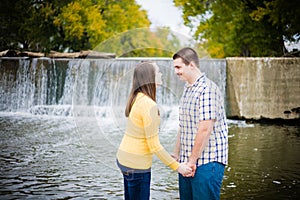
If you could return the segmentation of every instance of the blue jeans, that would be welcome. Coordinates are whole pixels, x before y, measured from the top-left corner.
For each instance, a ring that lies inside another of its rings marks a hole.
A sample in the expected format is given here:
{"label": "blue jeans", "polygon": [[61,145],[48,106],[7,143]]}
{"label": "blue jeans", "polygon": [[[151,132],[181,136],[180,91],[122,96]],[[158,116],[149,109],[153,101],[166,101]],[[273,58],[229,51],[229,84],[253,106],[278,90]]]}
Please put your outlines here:
{"label": "blue jeans", "polygon": [[138,172],[134,173],[129,173],[123,172],[124,184],[124,190],[125,200],[149,200],[150,196],[150,186],[151,176],[151,172],[146,172],[142,173]]}
{"label": "blue jeans", "polygon": [[196,172],[194,177],[184,177],[179,173],[179,192],[181,200],[211,200],[209,199],[220,200],[220,193],[222,181],[224,175],[225,165],[217,162],[210,162],[212,163],[205,164],[197,167]]}

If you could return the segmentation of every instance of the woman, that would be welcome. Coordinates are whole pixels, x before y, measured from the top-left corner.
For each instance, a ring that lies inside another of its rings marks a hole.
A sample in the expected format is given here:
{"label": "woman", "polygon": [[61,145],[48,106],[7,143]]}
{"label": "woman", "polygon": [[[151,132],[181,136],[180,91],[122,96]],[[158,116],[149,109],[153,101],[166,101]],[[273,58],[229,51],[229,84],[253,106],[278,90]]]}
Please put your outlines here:
{"label": "woman", "polygon": [[170,156],[160,143],[158,134],[159,130],[160,118],[156,102],[156,86],[161,84],[161,74],[158,67],[155,63],[144,62],[137,65],[134,70],[132,89],[126,106],[125,115],[127,118],[126,130],[117,153],[117,163],[123,174],[124,180],[124,190],[125,200],[132,200],[149,199],[150,195],[150,186],[151,174],[152,156],[154,154],[166,165],[184,175],[188,176],[193,170],[184,163],[179,164],[175,159]]}

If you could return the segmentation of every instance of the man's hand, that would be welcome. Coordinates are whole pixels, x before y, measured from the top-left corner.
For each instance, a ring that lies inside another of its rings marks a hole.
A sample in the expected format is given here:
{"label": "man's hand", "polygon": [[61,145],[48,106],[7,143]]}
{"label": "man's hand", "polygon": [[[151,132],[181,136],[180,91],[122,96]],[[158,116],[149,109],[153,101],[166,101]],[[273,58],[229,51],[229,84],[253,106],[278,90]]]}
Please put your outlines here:
{"label": "man's hand", "polygon": [[180,164],[177,170],[179,173],[186,177],[189,177],[193,172],[191,171],[193,171],[191,167],[186,164],[188,163],[180,163]]}
{"label": "man's hand", "polygon": [[177,170],[177,171],[185,177],[194,177],[196,170],[196,164],[188,163],[180,163],[180,165]]}
{"label": "man's hand", "polygon": [[192,163],[188,162],[187,164],[192,170],[192,171],[189,175],[188,173],[188,177],[194,177],[197,167],[195,163]]}

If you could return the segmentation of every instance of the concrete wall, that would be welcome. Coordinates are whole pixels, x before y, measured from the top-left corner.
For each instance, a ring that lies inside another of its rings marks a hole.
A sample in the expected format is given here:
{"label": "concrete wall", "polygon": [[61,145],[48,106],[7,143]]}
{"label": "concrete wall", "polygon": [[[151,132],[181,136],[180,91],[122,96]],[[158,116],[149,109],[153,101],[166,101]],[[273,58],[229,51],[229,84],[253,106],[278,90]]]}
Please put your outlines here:
{"label": "concrete wall", "polygon": [[259,119],[263,118],[276,119],[276,118],[289,119],[299,118],[300,97],[300,58],[271,58],[227,58],[227,81],[226,85],[227,117],[236,117],[250,119]]}

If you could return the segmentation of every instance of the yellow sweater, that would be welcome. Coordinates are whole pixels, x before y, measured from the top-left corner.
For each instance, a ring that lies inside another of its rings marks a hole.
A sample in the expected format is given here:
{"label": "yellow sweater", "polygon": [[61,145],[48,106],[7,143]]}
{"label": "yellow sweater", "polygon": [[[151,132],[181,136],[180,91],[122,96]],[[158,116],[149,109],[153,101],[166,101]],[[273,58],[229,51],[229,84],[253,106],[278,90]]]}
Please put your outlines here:
{"label": "yellow sweater", "polygon": [[137,97],[132,107],[131,111],[127,120],[127,124],[125,133],[122,140],[117,153],[117,159],[120,164],[127,167],[135,169],[149,169],[152,164],[152,157],[154,153],[165,165],[170,167],[171,169],[175,170],[179,167],[179,163],[174,159],[170,155],[163,147],[160,143],[158,134],[159,130],[160,118],[158,114],[158,110],[157,105],[151,98],[147,96],[142,93],[138,93]]}

